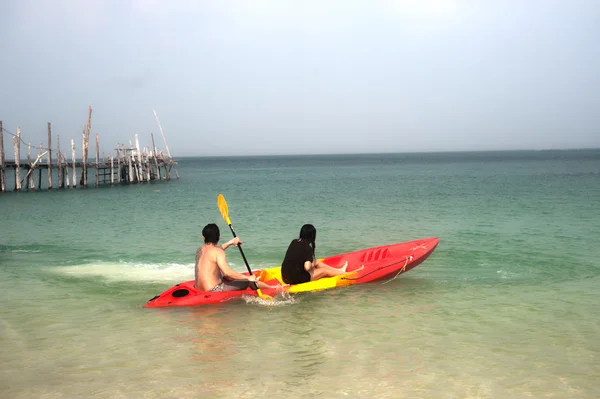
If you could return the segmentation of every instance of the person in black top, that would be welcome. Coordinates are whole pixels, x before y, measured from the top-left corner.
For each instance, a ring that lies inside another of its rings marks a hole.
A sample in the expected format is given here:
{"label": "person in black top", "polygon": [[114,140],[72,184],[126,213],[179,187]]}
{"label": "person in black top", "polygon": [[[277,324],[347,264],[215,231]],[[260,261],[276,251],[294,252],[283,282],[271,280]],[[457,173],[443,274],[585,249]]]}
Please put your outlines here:
{"label": "person in black top", "polygon": [[283,281],[287,284],[299,284],[317,280],[323,277],[331,277],[346,274],[347,262],[340,268],[334,268],[315,258],[316,238],[316,228],[311,224],[304,224],[301,229],[299,238],[292,240],[286,252],[285,257],[282,263],[281,272]]}

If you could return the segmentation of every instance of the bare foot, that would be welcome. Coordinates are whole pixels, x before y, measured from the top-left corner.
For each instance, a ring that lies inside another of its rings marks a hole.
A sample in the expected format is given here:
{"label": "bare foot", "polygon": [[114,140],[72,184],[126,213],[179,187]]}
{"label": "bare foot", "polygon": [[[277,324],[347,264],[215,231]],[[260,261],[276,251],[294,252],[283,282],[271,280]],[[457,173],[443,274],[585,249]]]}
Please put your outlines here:
{"label": "bare foot", "polygon": [[342,270],[344,272],[348,271],[347,270],[348,264],[347,260],[341,268],[340,266],[340,270]]}
{"label": "bare foot", "polygon": [[359,271],[363,269],[364,269],[364,265],[362,265],[362,266],[355,270],[354,271],[354,272]]}

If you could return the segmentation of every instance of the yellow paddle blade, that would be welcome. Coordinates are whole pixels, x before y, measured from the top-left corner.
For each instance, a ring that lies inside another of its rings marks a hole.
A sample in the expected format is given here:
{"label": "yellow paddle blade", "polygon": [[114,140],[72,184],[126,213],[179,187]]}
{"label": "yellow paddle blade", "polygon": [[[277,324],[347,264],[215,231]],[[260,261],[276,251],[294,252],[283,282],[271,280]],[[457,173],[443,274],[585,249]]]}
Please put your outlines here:
{"label": "yellow paddle blade", "polygon": [[218,205],[221,215],[228,225],[232,225],[228,215],[228,206],[226,201],[223,195],[219,193],[218,198]]}

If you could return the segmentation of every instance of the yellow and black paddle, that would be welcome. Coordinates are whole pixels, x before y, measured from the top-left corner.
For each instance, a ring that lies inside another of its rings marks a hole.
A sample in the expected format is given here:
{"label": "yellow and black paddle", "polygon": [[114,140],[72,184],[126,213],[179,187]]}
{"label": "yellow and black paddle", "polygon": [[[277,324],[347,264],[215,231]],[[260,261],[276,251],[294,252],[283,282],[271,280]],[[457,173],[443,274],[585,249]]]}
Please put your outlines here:
{"label": "yellow and black paddle", "polygon": [[[226,201],[223,195],[219,193],[218,198],[218,206],[221,214],[223,218],[228,225],[232,233],[234,238],[237,237],[236,233],[232,227],[230,219],[228,215],[228,206]],[[252,275],[252,272],[248,262],[242,249],[241,245],[237,245],[238,249],[239,249],[243,259],[248,272]],[[258,287],[258,283],[255,283],[258,295],[261,299],[273,300],[273,297],[262,293]]]}

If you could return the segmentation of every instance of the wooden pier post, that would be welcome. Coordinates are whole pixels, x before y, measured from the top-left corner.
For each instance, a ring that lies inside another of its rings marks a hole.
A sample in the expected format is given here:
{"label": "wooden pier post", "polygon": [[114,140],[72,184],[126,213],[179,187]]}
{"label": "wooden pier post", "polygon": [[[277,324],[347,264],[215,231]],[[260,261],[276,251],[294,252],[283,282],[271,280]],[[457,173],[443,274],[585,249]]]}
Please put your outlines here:
{"label": "wooden pier post", "polygon": [[28,163],[29,167],[27,183],[27,187],[28,191],[35,190],[33,175],[33,166],[31,160],[31,144],[29,141],[28,146]]}
{"label": "wooden pier post", "polygon": [[153,155],[157,172],[158,181],[159,180],[161,180],[161,176],[160,169],[158,162],[158,157],[157,153],[154,139],[153,134],[151,134],[153,147]]}
{"label": "wooden pier post", "polygon": [[121,154],[119,146],[119,144],[117,144],[117,150],[116,148],[117,154],[117,170],[118,176],[117,180],[120,185],[121,181]]}
{"label": "wooden pier post", "polygon": [[5,192],[6,190],[6,184],[5,163],[4,151],[3,140],[3,129],[2,122],[0,119],[0,188],[1,192]]}
{"label": "wooden pier post", "polygon": [[99,185],[99,136],[100,135],[96,134],[96,187],[100,186]]}
{"label": "wooden pier post", "polygon": [[87,125],[85,131],[85,149],[84,170],[83,174],[84,176],[84,187],[87,187],[87,165],[89,150],[89,138],[91,131],[91,123],[92,107],[90,104],[88,114],[88,120]]}
{"label": "wooden pier post", "polygon": [[128,183],[132,183],[133,181],[133,172],[131,156],[132,156],[131,152],[131,146],[127,155],[127,160],[129,172],[129,179]]}
{"label": "wooden pier post", "polygon": [[131,148],[130,155],[132,164],[134,181],[139,183],[139,176],[136,159],[135,156],[135,150],[132,146]]}
{"label": "wooden pier post", "polygon": [[142,168],[142,155],[140,150],[138,134],[135,134],[136,149],[137,157],[137,162],[138,174],[137,172],[138,178],[138,183],[140,183],[144,181],[144,176]]}
{"label": "wooden pier post", "polygon": [[136,180],[139,184],[139,173],[135,156],[135,149],[132,144],[130,139],[130,156],[132,164],[133,172],[134,178],[135,176],[135,182]]}
{"label": "wooden pier post", "polygon": [[149,150],[147,146],[145,147],[144,148],[144,156],[145,164],[146,178],[148,182],[150,182],[152,173],[151,174],[151,169],[149,159],[150,161]]}
{"label": "wooden pier post", "polygon": [[121,158],[122,164],[121,168],[123,169],[122,172],[122,183],[126,184],[129,183],[128,161],[127,156],[127,155],[124,144],[122,145]]}
{"label": "wooden pier post", "polygon": [[52,160],[51,139],[51,124],[49,121],[47,125],[48,135],[48,152],[47,161],[48,183],[48,190],[52,189]]}
{"label": "wooden pier post", "polygon": [[[28,160],[28,169],[29,169],[26,175],[23,180],[27,182],[27,186],[29,191],[35,191],[34,178],[33,180],[35,168],[38,163],[43,157],[46,153],[47,152],[40,153],[36,160],[32,163],[31,164],[30,145],[29,143]],[[39,173],[41,175],[41,170],[40,168]],[[41,176],[40,177],[40,184],[41,182]]]}
{"label": "wooden pier post", "polygon": [[85,177],[85,164],[84,160],[85,156],[85,145],[86,127],[87,126],[83,125],[82,138],[82,161],[81,166],[82,170],[81,171],[80,186],[84,187]]}
{"label": "wooden pier post", "polygon": [[179,176],[176,168],[170,153],[164,134],[163,130],[160,123],[159,119],[155,110],[153,109],[157,122],[160,131],[168,154],[169,160],[175,171],[177,179],[179,179]]}
{"label": "wooden pier post", "polygon": [[13,138],[14,149],[15,155],[15,162],[16,166],[15,173],[15,191],[21,191],[20,170],[20,143],[21,131],[19,126],[17,129],[17,136]]}
{"label": "wooden pier post", "polygon": [[139,183],[139,176],[137,168],[137,163],[135,157],[135,150],[130,140],[130,151],[131,161],[133,165],[133,173],[136,181]]}
{"label": "wooden pier post", "polygon": [[69,182],[68,161],[68,160],[65,155],[61,153],[62,157],[62,161],[64,164],[64,182],[65,182],[64,186],[67,188],[71,187],[70,186]]}
{"label": "wooden pier post", "polygon": [[165,167],[165,172],[166,180],[170,180],[170,172],[168,166],[168,164],[165,159],[163,152],[161,150],[160,155],[163,163],[164,169]]}
{"label": "wooden pier post", "polygon": [[149,154],[148,147],[145,147],[144,151],[145,159],[144,163],[145,167],[146,175],[146,179],[149,183],[151,180],[151,169],[149,161]]}
{"label": "wooden pier post", "polygon": [[89,143],[88,139],[89,135],[89,132],[86,127],[84,133],[82,155],[83,161],[83,165],[82,163],[83,169],[82,175],[83,183],[83,187],[86,188],[88,187],[87,178],[87,166],[89,147]]}
{"label": "wooden pier post", "polygon": [[130,171],[128,183],[133,183],[133,178],[135,175],[135,166],[132,161],[133,152],[132,147],[131,140],[129,140],[130,144],[130,146],[126,149],[127,153],[127,157],[128,165],[130,169]]}
{"label": "wooden pier post", "polygon": [[129,182],[130,184],[134,182],[134,177],[136,173],[135,170],[135,166],[133,163],[133,152],[131,148],[132,147],[129,147],[129,151],[127,154],[127,162],[129,162]]}
{"label": "wooden pier post", "polygon": [[140,178],[138,165],[136,157],[135,148],[132,147],[131,152],[131,160],[133,164],[133,170],[135,181],[138,183],[140,183]]}
{"label": "wooden pier post", "polygon": [[109,154],[110,164],[110,184],[113,185],[114,183],[114,162],[112,154]]}
{"label": "wooden pier post", "polygon": [[[38,170],[38,190],[41,190],[42,172],[42,170],[41,166]],[[40,143],[40,149],[38,158],[42,158],[43,154],[43,145],[44,144]]]}
{"label": "wooden pier post", "polygon": [[57,139],[57,155],[58,175],[58,188],[64,188],[64,178],[62,164],[62,154],[60,148],[60,137],[58,134]]}
{"label": "wooden pier post", "polygon": [[116,149],[117,158],[116,162],[117,162],[116,166],[117,172],[117,183],[120,184],[122,179],[121,178],[121,152],[120,145],[118,142]]}
{"label": "wooden pier post", "polygon": [[123,170],[120,169],[121,182],[123,183],[127,183],[127,177],[126,170],[127,166],[125,149],[124,144],[121,144],[121,151],[120,155],[122,160],[122,164],[121,167]]}
{"label": "wooden pier post", "polygon": [[145,181],[146,179],[146,172],[145,165],[146,167],[145,160],[145,152],[143,148],[140,148],[141,152],[140,154],[140,158],[141,168],[140,168],[143,180]]}
{"label": "wooden pier post", "polygon": [[72,166],[73,184],[72,184],[74,189],[75,188],[77,187],[76,173],[76,159],[75,148],[74,139],[71,139],[72,162]]}

